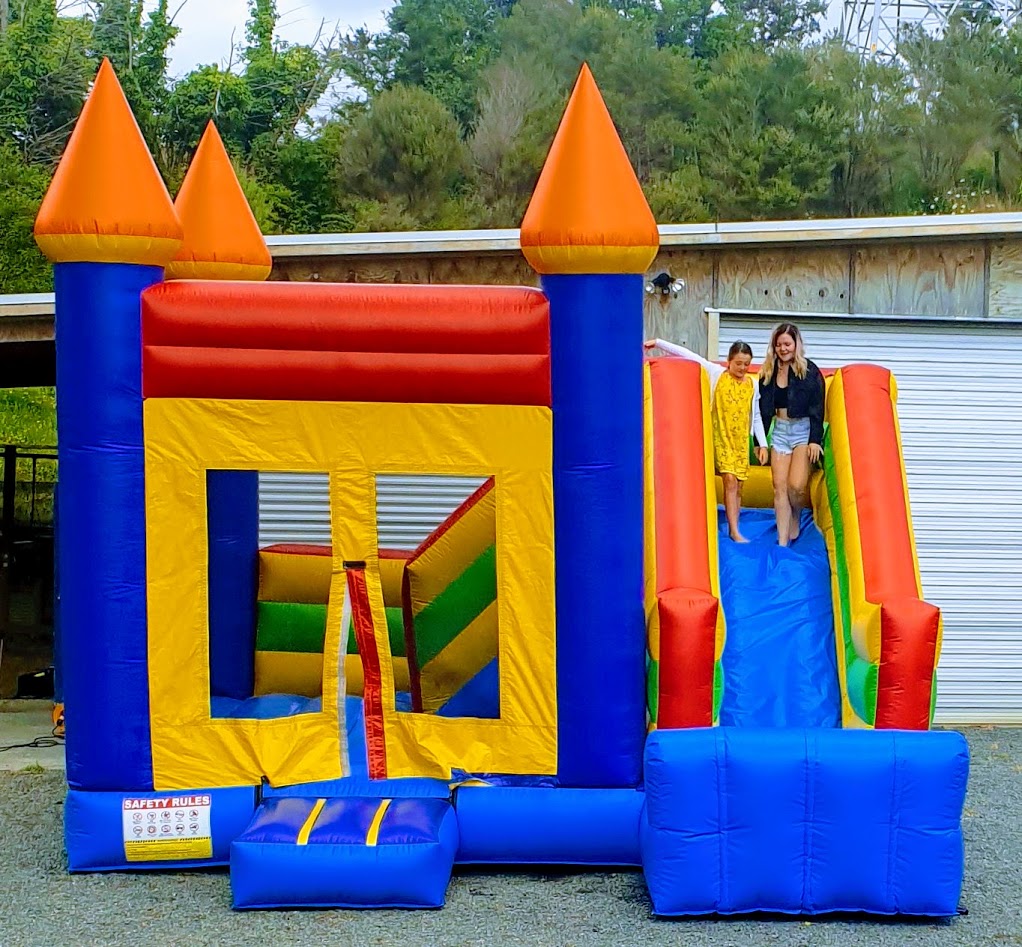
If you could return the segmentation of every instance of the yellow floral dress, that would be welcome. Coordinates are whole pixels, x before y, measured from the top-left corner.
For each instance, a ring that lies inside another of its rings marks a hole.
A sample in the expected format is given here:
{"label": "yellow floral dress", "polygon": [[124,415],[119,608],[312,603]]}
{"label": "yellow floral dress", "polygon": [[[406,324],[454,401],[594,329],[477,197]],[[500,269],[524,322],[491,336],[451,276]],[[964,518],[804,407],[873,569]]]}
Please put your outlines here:
{"label": "yellow floral dress", "polygon": [[720,377],[714,389],[712,412],[714,455],[717,472],[733,474],[739,481],[747,479],[749,464],[749,441],[754,390],[754,382],[748,375],[741,381],[737,380],[726,370]]}

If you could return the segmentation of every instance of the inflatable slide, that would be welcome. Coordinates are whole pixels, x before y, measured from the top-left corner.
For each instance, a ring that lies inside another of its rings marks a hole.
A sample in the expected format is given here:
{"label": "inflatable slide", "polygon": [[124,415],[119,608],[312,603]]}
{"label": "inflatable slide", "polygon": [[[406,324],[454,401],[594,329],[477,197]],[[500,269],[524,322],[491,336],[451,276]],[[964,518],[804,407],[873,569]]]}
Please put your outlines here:
{"label": "inflatable slide", "polygon": [[[825,457],[810,479],[811,511],[803,511],[801,536],[786,549],[777,545],[769,468],[752,466],[743,497],[743,545],[729,540],[713,468],[709,381],[699,364],[668,356],[645,363],[646,561],[650,736],[646,749],[646,806],[641,830],[644,867],[656,914],[738,913],[766,904],[781,912],[850,909],[853,902],[877,910],[926,909],[930,894],[918,902],[913,878],[897,867],[909,856],[954,874],[962,851],[956,842],[940,851],[927,847],[940,833],[920,826],[892,842],[907,787],[942,784],[956,796],[964,789],[960,771],[943,770],[929,751],[936,748],[930,728],[941,635],[940,612],[921,595],[896,412],[896,385],[888,370],[857,364],[827,374]],[[766,878],[758,865],[799,865],[801,869]],[[945,801],[933,800],[923,819],[943,819]],[[917,841],[927,850],[905,856]]]}
{"label": "inflatable slide", "polygon": [[[659,686],[659,707],[651,700],[650,717],[663,727],[704,725],[712,721],[728,726],[887,727],[926,729],[931,721],[941,634],[940,610],[922,599],[896,415],[896,384],[889,371],[872,365],[852,365],[827,374],[827,431],[823,464],[810,478],[811,513],[804,511],[802,536],[787,549],[776,544],[769,468],[752,467],[745,488],[743,522],[751,541],[747,546],[732,543],[718,526],[719,487],[713,472],[708,383],[699,365],[672,357],[646,363],[647,501],[647,602],[650,664]],[[658,670],[664,650],[671,677]]]}

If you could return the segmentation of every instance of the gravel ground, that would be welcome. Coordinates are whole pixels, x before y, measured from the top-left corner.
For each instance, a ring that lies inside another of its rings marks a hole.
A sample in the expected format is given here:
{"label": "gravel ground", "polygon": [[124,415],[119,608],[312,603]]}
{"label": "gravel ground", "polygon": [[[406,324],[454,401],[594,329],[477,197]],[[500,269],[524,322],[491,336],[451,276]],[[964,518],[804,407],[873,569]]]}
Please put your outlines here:
{"label": "gravel ground", "polygon": [[231,912],[227,872],[67,876],[61,834],[62,774],[38,772],[0,774],[0,947],[82,947],[86,945],[188,947],[323,945],[430,945],[434,947],[513,947],[528,944],[574,947],[586,945],[673,945],[722,947],[896,945],[1022,945],[1022,730],[973,729],[965,731],[972,749],[972,770],[965,814],[966,874],[963,902],[970,914],[946,923],[904,923],[842,918],[817,920],[766,918],[735,920],[653,921],[641,873],[603,874],[457,873],[450,886],[447,907],[441,912]]}

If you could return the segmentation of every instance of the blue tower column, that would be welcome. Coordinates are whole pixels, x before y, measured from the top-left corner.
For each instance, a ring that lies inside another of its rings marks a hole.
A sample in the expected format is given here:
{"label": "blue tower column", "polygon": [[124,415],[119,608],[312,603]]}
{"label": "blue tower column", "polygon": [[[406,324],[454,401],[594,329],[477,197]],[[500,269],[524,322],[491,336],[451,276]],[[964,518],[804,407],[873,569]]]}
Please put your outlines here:
{"label": "blue tower column", "polygon": [[252,696],[254,687],[254,659],[256,640],[258,576],[258,472],[245,470],[208,470],[207,475],[207,501],[209,648],[210,696],[243,700]]}
{"label": "blue tower column", "polygon": [[639,275],[544,275],[541,284],[550,302],[556,576],[559,779],[562,785],[586,787],[633,786],[639,784],[645,733],[645,622],[643,606],[643,420],[642,407],[643,277]]}
{"label": "blue tower column", "polygon": [[53,516],[54,537],[53,558],[54,573],[52,596],[53,631],[54,698],[54,704],[63,704],[64,700],[63,691],[63,666],[62,651],[60,574],[59,561],[59,537],[60,533],[59,518],[59,477],[54,487]]}
{"label": "blue tower column", "polygon": [[144,289],[162,278],[162,268],[148,265],[68,262],[55,265],[60,512],[58,530],[62,682],[66,708],[67,779],[72,788],[96,790],[152,790],[147,661],[146,550],[140,296]]}

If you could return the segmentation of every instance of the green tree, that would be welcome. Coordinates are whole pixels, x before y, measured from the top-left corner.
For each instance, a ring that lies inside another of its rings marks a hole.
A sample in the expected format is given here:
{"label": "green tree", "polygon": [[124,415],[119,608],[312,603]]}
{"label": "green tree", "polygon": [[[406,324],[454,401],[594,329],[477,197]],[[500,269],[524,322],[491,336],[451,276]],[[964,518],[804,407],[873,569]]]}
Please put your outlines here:
{"label": "green tree", "polygon": [[254,147],[250,159],[253,171],[261,180],[271,181],[280,189],[273,213],[274,227],[278,233],[313,233],[337,228],[339,222],[336,216],[335,188],[332,178],[332,159],[337,153],[344,126],[336,121],[325,126],[314,136],[287,135],[275,144],[257,143]]}
{"label": "green tree", "polygon": [[473,224],[482,227],[515,227],[523,216],[556,128],[564,100],[549,70],[532,62],[520,63],[509,57],[503,57],[485,72],[480,96],[478,116],[468,146],[475,173],[475,194],[478,202]]}
{"label": "green tree", "polygon": [[998,24],[983,17],[978,22],[962,16],[953,21],[940,39],[917,29],[909,32],[899,48],[914,78],[917,119],[909,137],[916,151],[915,160],[925,199],[940,202],[968,166],[983,167],[994,190],[1003,195],[1008,189],[1005,180],[1005,163],[1012,174],[1017,173],[1020,72],[1017,45],[1019,34],[1006,37]]}
{"label": "green tree", "polygon": [[655,219],[662,223],[702,222],[712,218],[703,196],[705,187],[696,164],[688,164],[672,172],[655,172],[643,185],[644,192]]}
{"label": "green tree", "polygon": [[381,206],[391,205],[421,226],[432,226],[440,218],[466,178],[467,162],[466,148],[460,137],[458,125],[452,114],[434,95],[419,87],[396,85],[378,96],[369,111],[355,119],[340,145],[336,158],[335,175],[344,201],[352,199],[374,201]]}
{"label": "green tree", "polygon": [[286,210],[290,195],[288,189],[278,182],[261,178],[255,171],[235,159],[234,169],[243,193],[263,234],[279,233],[284,229],[282,222],[286,216]]}
{"label": "green tree", "polygon": [[137,120],[151,147],[155,148],[160,138],[162,117],[167,105],[168,89],[166,76],[169,50],[180,31],[171,21],[167,0],[158,0],[156,5],[146,16],[143,0],[93,0],[94,15],[88,49],[91,57],[96,65],[103,58],[110,58]]}
{"label": "green tree", "polygon": [[604,48],[593,57],[591,65],[622,138],[628,143],[628,151],[640,180],[644,180],[656,171],[669,173],[695,160],[696,148],[693,126],[700,104],[695,63],[687,51],[677,48],[658,49],[642,41],[644,37],[635,30],[622,35],[620,41]]}
{"label": "green tree", "polygon": [[826,12],[827,4],[822,0],[722,0],[724,10],[736,29],[747,30],[753,44],[761,49],[772,50],[782,46],[799,46],[820,31],[820,17]]}
{"label": "green tree", "polygon": [[84,21],[58,17],[53,0],[25,0],[12,10],[11,21],[0,39],[0,142],[10,143],[30,162],[52,162],[59,156],[82,105],[94,69],[86,57],[88,26]]}
{"label": "green tree", "polygon": [[331,78],[331,58],[311,45],[289,44],[274,37],[278,18],[274,0],[250,0],[250,15],[247,27],[248,44],[243,53],[244,77],[251,99],[246,136],[248,148],[260,136],[267,136],[275,143],[309,121],[309,115],[326,89]]}
{"label": "green tree", "polygon": [[495,55],[497,43],[495,25],[500,15],[489,0],[399,0],[387,15],[388,26],[399,42],[393,75],[395,82],[420,86],[435,95],[455,116],[463,127],[468,127],[475,116],[479,74]]}
{"label": "green tree", "polygon": [[178,160],[194,148],[209,120],[214,120],[231,154],[248,156],[259,142],[264,153],[312,125],[310,115],[334,75],[331,56],[309,45],[288,44],[274,37],[278,18],[273,0],[250,0],[250,15],[247,24],[247,44],[241,54],[240,69],[210,65],[199,66],[177,83],[170,92],[167,107],[167,148]]}
{"label": "green tree", "polygon": [[372,97],[397,83],[418,86],[432,93],[455,115],[463,129],[469,129],[476,116],[481,73],[494,58],[498,48],[496,25],[504,11],[491,0],[398,0],[387,15],[387,29],[374,34],[363,28],[351,31],[342,38],[338,62],[342,72],[364,95]]}
{"label": "green tree", "polygon": [[836,42],[828,42],[809,52],[813,81],[820,86],[842,90],[833,100],[840,106],[840,122],[844,129],[843,149],[834,171],[831,210],[843,216],[858,216],[884,213],[896,199],[895,194],[904,185],[909,166],[909,136],[917,119],[913,104],[913,79],[900,62],[887,62],[861,57]]}
{"label": "green tree", "polygon": [[800,50],[780,50],[770,55],[760,51],[733,51],[716,61],[706,87],[699,127],[699,165],[706,187],[706,200],[715,215],[723,219],[765,219],[808,215],[826,199],[842,152],[844,134],[838,90],[813,81],[805,55]]}
{"label": "green tree", "polygon": [[168,98],[163,149],[165,174],[179,181],[209,119],[215,122],[227,149],[236,162],[240,179],[264,232],[316,231],[333,211],[329,160],[323,147],[337,136],[311,134],[311,112],[327,87],[336,67],[336,57],[311,45],[288,44],[276,39],[277,13],[273,0],[251,0],[246,42],[238,68],[202,65],[174,85]]}
{"label": "green tree", "polygon": [[394,80],[397,59],[401,49],[401,40],[397,35],[387,30],[374,33],[361,26],[342,36],[335,57],[339,71],[365,98],[371,98],[386,89]]}
{"label": "green tree", "polygon": [[566,0],[521,0],[501,27],[502,43],[501,61],[517,63],[517,68],[550,75],[558,95],[554,102],[558,117],[582,63],[588,61],[641,180],[656,170],[670,172],[695,156],[691,127],[700,102],[697,67],[687,50],[677,47],[657,48],[653,27],[647,19],[626,20],[604,4],[584,7]]}
{"label": "green tree", "polygon": [[819,32],[821,15],[827,10],[825,0],[702,0],[606,0],[608,6],[627,19],[644,21],[653,25],[658,46],[675,46],[687,48],[697,59],[711,59],[728,50],[752,46],[768,50],[783,45],[798,46]]}
{"label": "green tree", "polygon": [[33,225],[38,208],[49,182],[49,174],[41,167],[28,164],[11,144],[0,144],[0,293],[25,293],[44,292],[52,289],[52,278],[49,264],[35,245],[33,237]]}
{"label": "green tree", "polygon": [[26,0],[14,6],[9,26],[0,37],[0,135],[13,141],[31,161],[55,161],[70,133],[100,59],[109,57],[151,147],[159,145],[161,116],[167,101],[166,71],[168,50],[179,30],[169,20],[167,0],[160,0],[145,18],[141,0],[96,0],[88,16],[72,17],[58,16],[54,0]]}
{"label": "green tree", "polygon": [[714,0],[663,0],[657,19],[657,40],[659,45],[685,47],[699,60],[713,59],[730,49],[739,48],[754,42],[752,26],[740,17],[736,17]]}
{"label": "green tree", "polygon": [[166,126],[166,148],[174,164],[187,159],[196,146],[209,120],[213,118],[229,152],[243,154],[253,137],[249,117],[252,107],[252,91],[244,76],[215,65],[204,65],[190,72],[174,86],[169,98]]}

